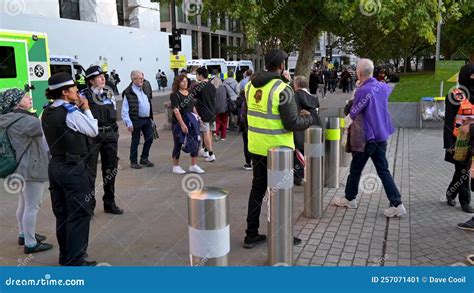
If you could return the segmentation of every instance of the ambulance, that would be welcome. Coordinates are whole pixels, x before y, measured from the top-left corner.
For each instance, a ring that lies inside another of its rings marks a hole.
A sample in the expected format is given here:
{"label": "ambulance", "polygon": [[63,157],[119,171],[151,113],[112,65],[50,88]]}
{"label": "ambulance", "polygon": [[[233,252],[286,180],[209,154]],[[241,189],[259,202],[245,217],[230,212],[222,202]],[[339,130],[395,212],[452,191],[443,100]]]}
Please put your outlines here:
{"label": "ambulance", "polygon": [[33,99],[33,111],[37,111],[38,115],[42,111],[42,107],[47,101],[44,94],[47,87],[47,81],[50,75],[48,40],[46,33],[6,30],[0,29],[0,92],[10,88],[18,88],[28,91]]}

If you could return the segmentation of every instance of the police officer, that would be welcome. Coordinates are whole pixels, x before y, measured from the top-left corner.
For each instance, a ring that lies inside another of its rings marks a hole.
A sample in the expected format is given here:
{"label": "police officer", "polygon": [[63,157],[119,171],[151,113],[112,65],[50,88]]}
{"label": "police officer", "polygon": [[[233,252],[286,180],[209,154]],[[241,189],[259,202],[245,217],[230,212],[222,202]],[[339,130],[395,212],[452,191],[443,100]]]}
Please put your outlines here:
{"label": "police officer", "polygon": [[84,160],[88,152],[88,144],[87,137],[95,137],[98,133],[97,120],[93,117],[86,99],[81,99],[74,81],[69,73],[61,72],[49,77],[46,93],[47,98],[54,101],[45,106],[42,116],[42,127],[52,156],[49,166],[48,173],[53,213],[56,218],[56,233],[60,250],[59,259],[59,264],[69,266],[95,266],[96,262],[84,260],[88,245],[90,221],[91,219],[89,198],[92,194],[92,178],[87,170]]}
{"label": "police officer", "polygon": [[[288,55],[283,51],[272,49],[265,56],[265,64],[267,71],[257,73],[253,79],[245,87],[245,93],[246,101],[243,112],[247,112],[248,132],[248,149],[251,154],[253,169],[253,180],[249,200],[246,235],[244,242],[244,248],[251,248],[266,241],[267,237],[258,233],[260,212],[262,203],[267,187],[267,149],[278,146],[284,146],[295,149],[293,132],[305,130],[312,124],[313,120],[309,112],[305,110],[298,113],[293,91],[282,76],[284,71],[284,62]],[[294,245],[302,243],[300,239],[294,237]]]}
{"label": "police officer", "polygon": [[[92,66],[86,70],[86,80],[89,86],[81,92],[81,95],[87,98],[92,114],[98,121],[99,132],[98,136],[89,139],[90,147],[90,151],[87,157],[86,162],[93,178],[93,190],[95,194],[95,182],[97,172],[98,156],[101,155],[101,163],[104,194],[103,198],[104,212],[114,214],[122,214],[123,210],[116,205],[115,198],[115,179],[118,172],[118,160],[117,156],[118,138],[118,131],[116,108],[113,90],[105,86],[105,73],[100,66]],[[95,209],[96,203],[95,195],[91,199],[92,211]]]}

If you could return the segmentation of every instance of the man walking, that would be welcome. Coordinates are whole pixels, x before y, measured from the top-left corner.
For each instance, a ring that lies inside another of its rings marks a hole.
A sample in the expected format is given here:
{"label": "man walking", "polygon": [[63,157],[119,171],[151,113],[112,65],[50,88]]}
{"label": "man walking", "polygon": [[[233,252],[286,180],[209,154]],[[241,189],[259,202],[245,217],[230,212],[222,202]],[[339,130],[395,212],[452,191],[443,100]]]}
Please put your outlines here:
{"label": "man walking", "polygon": [[358,62],[356,71],[360,84],[360,88],[356,91],[353,104],[350,111],[350,118],[353,120],[360,115],[364,115],[364,124],[365,148],[363,152],[354,152],[352,160],[345,190],[345,197],[334,197],[334,203],[339,206],[351,208],[357,208],[357,203],[356,198],[361,174],[369,158],[371,158],[375,166],[377,173],[381,180],[390,203],[390,207],[383,212],[386,217],[402,216],[406,214],[406,210],[401,200],[401,196],[389,171],[386,156],[387,140],[394,131],[388,109],[388,98],[391,92],[391,88],[387,84],[379,82],[373,77],[374,66],[372,61],[368,59],[362,59]]}
{"label": "man walking", "polygon": [[216,87],[208,81],[208,70],[204,67],[199,67],[196,72],[196,77],[199,83],[194,89],[192,95],[195,99],[195,106],[198,113],[202,120],[201,131],[203,135],[204,150],[200,153],[206,158],[206,162],[214,162],[216,159],[212,145],[212,134],[216,129],[215,123],[216,119],[215,101],[216,93]]}
{"label": "man walking", "polygon": [[[144,75],[141,71],[135,70],[131,72],[131,77],[132,81],[122,94],[123,100],[122,111],[121,116],[127,127],[128,131],[132,133],[132,137],[130,155],[131,168],[136,169],[141,169],[142,166],[149,167],[154,167],[153,163],[149,161],[149,153],[153,140],[153,126],[152,122],[153,118],[153,114],[151,102],[151,93],[143,89],[144,81]],[[145,140],[140,160],[140,164],[138,164],[137,155],[141,132],[143,135]]]}
{"label": "man walking", "polygon": [[[258,73],[245,87],[246,105],[242,112],[247,113],[248,131],[248,147],[251,154],[253,169],[253,176],[252,187],[249,198],[246,235],[243,246],[248,249],[266,241],[267,237],[258,233],[261,207],[267,188],[267,150],[273,147],[284,146],[295,149],[293,131],[304,130],[312,124],[313,120],[309,112],[304,110],[298,113],[293,91],[289,85],[282,81],[282,76],[285,67],[284,63],[288,56],[285,52],[273,48],[265,56],[265,64],[267,71]],[[294,245],[301,243],[300,239],[294,238]]]}

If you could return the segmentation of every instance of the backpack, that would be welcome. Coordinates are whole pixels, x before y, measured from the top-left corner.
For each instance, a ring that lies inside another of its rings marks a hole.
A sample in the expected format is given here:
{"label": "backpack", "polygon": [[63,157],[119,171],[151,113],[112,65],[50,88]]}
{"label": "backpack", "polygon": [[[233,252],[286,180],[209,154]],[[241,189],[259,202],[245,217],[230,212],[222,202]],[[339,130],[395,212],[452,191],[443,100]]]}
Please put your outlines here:
{"label": "backpack", "polygon": [[9,175],[13,173],[16,169],[19,163],[16,159],[16,153],[12,146],[9,138],[7,132],[8,128],[12,125],[17,121],[23,117],[21,117],[11,122],[6,128],[0,127],[0,178],[5,178]]}

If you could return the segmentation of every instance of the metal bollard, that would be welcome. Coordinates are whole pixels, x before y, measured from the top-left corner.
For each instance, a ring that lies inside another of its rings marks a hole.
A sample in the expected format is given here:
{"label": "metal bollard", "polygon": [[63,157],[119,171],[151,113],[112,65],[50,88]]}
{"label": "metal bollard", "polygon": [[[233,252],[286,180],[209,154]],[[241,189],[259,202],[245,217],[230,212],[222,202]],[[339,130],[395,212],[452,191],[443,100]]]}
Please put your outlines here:
{"label": "metal bollard", "polygon": [[275,147],[268,150],[267,169],[269,194],[267,194],[268,200],[268,211],[267,215],[268,227],[268,264],[272,266],[293,266],[293,230],[292,207],[292,192],[294,175],[293,170],[293,149],[286,147]]}
{"label": "metal bollard", "polygon": [[224,189],[212,187],[205,187],[188,193],[188,209],[190,260],[191,266],[229,266],[228,256],[230,249],[230,231],[228,211],[229,207],[227,198],[228,192]]}
{"label": "metal bollard", "polygon": [[[340,166],[343,167],[348,167],[350,163],[351,157],[349,153],[345,152],[345,147],[346,146],[342,145],[342,140],[340,140],[341,144],[340,151]],[[340,124],[341,132],[341,136],[344,132],[345,128],[345,121],[344,119],[346,115],[344,113],[344,108],[340,108],[339,110]]]}
{"label": "metal bollard", "polygon": [[326,117],[325,144],[325,186],[329,188],[339,188],[339,179],[340,157],[340,145],[341,133],[339,121],[339,117]]}
{"label": "metal bollard", "polygon": [[305,131],[305,141],[304,145],[305,163],[305,178],[306,178],[304,186],[304,216],[310,218],[321,218],[323,214],[323,169],[324,147],[323,129],[318,126],[312,126]]}

